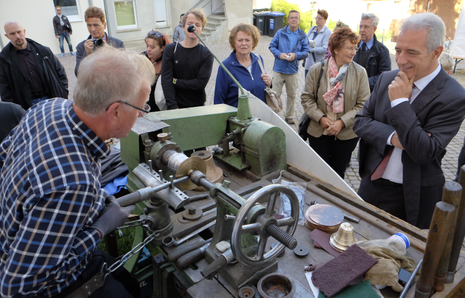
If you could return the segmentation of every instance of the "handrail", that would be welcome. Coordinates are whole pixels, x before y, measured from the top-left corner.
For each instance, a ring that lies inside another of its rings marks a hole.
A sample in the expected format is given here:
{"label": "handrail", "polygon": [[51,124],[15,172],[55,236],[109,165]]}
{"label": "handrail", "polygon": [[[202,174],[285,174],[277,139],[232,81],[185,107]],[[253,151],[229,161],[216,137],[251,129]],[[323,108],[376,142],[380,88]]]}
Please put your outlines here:
{"label": "handrail", "polygon": [[[213,10],[213,0],[211,0],[206,3],[206,4],[201,7],[203,9],[209,5],[210,5],[211,10],[210,8],[211,13],[206,16],[207,18],[214,14],[223,7],[225,6],[224,2],[223,0],[223,4],[220,6],[214,11]],[[192,8],[199,7],[202,2],[206,0],[201,0],[191,7]]]}

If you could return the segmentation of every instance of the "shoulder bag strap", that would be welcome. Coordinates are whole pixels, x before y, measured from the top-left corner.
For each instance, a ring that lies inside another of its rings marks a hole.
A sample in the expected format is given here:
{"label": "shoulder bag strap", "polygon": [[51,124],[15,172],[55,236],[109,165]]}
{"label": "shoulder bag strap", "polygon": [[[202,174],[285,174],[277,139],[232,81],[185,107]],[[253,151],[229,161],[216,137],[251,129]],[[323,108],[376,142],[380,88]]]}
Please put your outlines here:
{"label": "shoulder bag strap", "polygon": [[263,61],[262,62],[261,57],[262,56],[258,55],[258,63],[261,70],[262,74],[266,74],[265,70],[264,69],[264,65],[262,65]]}
{"label": "shoulder bag strap", "polygon": [[315,100],[317,97],[321,79],[323,74],[323,69],[325,62],[325,61],[324,59],[321,63],[321,67],[319,77],[317,84],[317,88],[315,94]]}

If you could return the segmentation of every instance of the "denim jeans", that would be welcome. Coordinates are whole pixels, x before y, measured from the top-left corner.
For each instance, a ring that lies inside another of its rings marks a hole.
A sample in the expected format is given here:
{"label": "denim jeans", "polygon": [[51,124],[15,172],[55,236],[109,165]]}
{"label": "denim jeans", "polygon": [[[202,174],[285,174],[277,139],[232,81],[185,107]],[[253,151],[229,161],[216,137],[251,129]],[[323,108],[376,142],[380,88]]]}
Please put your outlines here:
{"label": "denim jeans", "polygon": [[69,47],[69,50],[72,54],[73,50],[70,37],[68,33],[69,32],[63,32],[63,34],[60,34],[58,38],[59,42],[59,46],[62,54],[64,54],[64,52],[63,39],[65,38],[67,43]]}
{"label": "denim jeans", "polygon": [[32,105],[34,105],[44,100],[48,99],[48,97],[44,97],[40,98],[34,99],[32,101]]}

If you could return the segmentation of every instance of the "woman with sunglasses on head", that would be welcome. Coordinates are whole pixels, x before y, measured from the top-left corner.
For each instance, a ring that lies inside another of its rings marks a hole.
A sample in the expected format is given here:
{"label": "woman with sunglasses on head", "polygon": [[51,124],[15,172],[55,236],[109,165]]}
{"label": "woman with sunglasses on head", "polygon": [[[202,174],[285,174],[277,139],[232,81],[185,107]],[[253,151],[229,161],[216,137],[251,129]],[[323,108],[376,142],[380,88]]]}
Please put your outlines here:
{"label": "woman with sunglasses on head", "polygon": [[355,148],[359,139],[353,130],[354,117],[361,109],[370,95],[370,91],[367,74],[364,68],[352,61],[358,49],[357,45],[361,38],[349,28],[342,28],[335,31],[329,39],[329,47],[332,55],[326,60],[315,64],[309,69],[301,99],[304,110],[311,120],[307,130],[310,145],[315,151],[340,177],[344,179],[345,171],[350,161],[352,152]]}
{"label": "woman with sunglasses on head", "polygon": [[158,102],[162,101],[160,97],[164,96],[163,95],[160,82],[158,89],[157,86],[157,82],[161,74],[162,63],[163,53],[166,45],[170,43],[169,38],[165,35],[157,31],[151,30],[147,35],[145,39],[146,47],[146,51],[141,53],[146,56],[154,66],[156,75],[155,81],[152,86],[149,100],[148,104],[151,106],[151,111],[160,111],[164,107],[159,107],[156,102],[156,99]]}

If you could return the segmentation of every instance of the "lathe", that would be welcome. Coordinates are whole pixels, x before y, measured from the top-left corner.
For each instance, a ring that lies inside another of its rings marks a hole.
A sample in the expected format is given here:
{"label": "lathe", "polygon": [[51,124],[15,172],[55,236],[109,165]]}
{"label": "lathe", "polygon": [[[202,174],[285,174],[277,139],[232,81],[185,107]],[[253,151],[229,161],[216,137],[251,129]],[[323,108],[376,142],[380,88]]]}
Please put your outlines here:
{"label": "lathe", "polygon": [[[151,113],[137,121],[129,136],[121,140],[122,160],[129,166],[128,188],[133,193],[118,199],[121,205],[138,204],[143,207],[140,222],[146,235],[152,235],[151,242],[159,248],[159,254],[153,256],[150,272],[153,276],[152,290],[156,297],[252,297],[259,291],[254,288],[262,277],[273,272],[293,278],[295,297],[313,297],[303,270],[307,265],[329,260],[333,257],[320,249],[314,249],[307,227],[298,225],[299,205],[296,195],[288,187],[270,183],[282,173],[285,180],[306,184],[305,202],[307,207],[314,201],[336,206],[346,214],[362,220],[354,226],[357,239],[384,239],[399,231],[409,235],[411,246],[407,254],[418,262],[423,257],[427,233],[416,228],[362,201],[344,181],[340,179],[282,119],[258,99],[250,96],[240,99],[245,102],[238,109],[225,105],[219,105]],[[463,252],[460,257],[454,282],[446,285],[446,289],[432,297],[447,297],[462,285],[465,275]],[[277,214],[279,210],[280,193],[291,199],[291,216],[280,218]],[[297,243],[311,252],[303,257],[293,252]],[[209,146],[208,151],[198,150],[189,157],[182,152]],[[382,291],[386,298],[399,296],[388,288]],[[142,242],[142,228],[139,226],[135,243]],[[413,286],[406,297],[413,297]],[[131,268],[131,262],[132,258],[125,266]],[[240,109],[245,106],[245,112]]]}
{"label": "lathe", "polygon": [[[121,156],[129,171],[127,187],[131,193],[118,199],[119,205],[137,204],[140,218],[136,223],[133,254],[149,241],[158,248],[156,254],[149,256],[150,262],[144,270],[141,285],[157,298],[170,297],[314,297],[304,273],[305,266],[330,260],[332,256],[321,249],[316,249],[309,237],[310,229],[298,224],[301,205],[295,193],[288,187],[271,182],[279,176],[290,182],[300,183],[305,189],[305,207],[315,203],[332,205],[340,209],[346,218],[359,218],[359,222],[353,224],[357,240],[384,239],[398,232],[406,234],[412,244],[406,254],[418,263],[425,252],[427,233],[363,201],[285,122],[266,105],[240,88],[238,109],[225,105],[208,106],[150,113],[143,118],[139,118],[128,136],[121,140]],[[432,297],[452,297],[465,281],[465,254],[461,252],[451,283],[446,283],[444,291],[435,293]],[[281,200],[289,200],[290,212],[284,216],[280,212]],[[382,290],[383,297],[399,297],[399,293],[394,292],[389,287]],[[138,258],[127,259],[128,254],[123,257],[130,271]],[[414,297],[413,285],[405,297]],[[263,277],[272,276],[266,284]]]}

